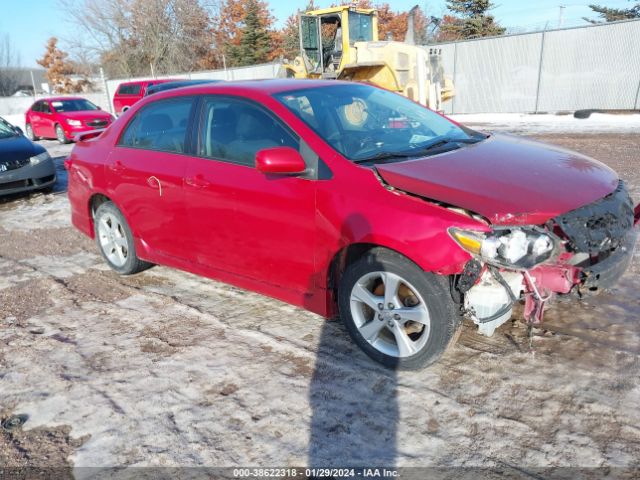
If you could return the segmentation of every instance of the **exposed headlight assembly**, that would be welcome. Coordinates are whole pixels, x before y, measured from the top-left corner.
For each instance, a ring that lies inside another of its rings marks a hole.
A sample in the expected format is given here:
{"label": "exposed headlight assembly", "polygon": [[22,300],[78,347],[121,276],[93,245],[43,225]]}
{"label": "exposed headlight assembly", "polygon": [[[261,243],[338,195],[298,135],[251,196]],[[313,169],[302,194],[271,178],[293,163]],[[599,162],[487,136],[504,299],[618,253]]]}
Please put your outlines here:
{"label": "exposed headlight assembly", "polygon": [[30,161],[31,165],[39,164],[40,163],[50,158],[50,157],[49,153],[45,152],[43,152],[35,156],[31,157],[30,156]]}
{"label": "exposed headlight assembly", "polygon": [[558,251],[558,240],[553,235],[534,227],[497,228],[490,232],[481,232],[450,227],[449,232],[453,239],[465,250],[489,264],[508,268],[521,269],[529,269],[548,260]]}

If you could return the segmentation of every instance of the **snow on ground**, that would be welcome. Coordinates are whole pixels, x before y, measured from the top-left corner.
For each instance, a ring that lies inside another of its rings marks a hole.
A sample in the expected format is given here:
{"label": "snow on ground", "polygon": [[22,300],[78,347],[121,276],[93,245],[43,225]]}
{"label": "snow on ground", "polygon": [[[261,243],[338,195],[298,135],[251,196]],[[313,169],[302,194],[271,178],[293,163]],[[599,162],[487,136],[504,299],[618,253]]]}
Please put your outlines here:
{"label": "snow on ground", "polygon": [[455,114],[448,117],[458,122],[480,130],[495,131],[508,131],[512,133],[593,133],[597,132],[620,133],[640,133],[640,114],[634,113],[617,114],[593,113],[588,119],[579,119],[571,115],[500,113],[487,113],[483,114]]}

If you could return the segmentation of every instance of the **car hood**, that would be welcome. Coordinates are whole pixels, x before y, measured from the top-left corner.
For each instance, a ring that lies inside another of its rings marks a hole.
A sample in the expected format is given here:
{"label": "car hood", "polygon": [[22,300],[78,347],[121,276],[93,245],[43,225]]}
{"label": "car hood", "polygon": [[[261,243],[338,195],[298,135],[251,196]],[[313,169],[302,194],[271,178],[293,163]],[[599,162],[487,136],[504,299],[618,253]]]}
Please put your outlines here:
{"label": "car hood", "polygon": [[13,137],[0,139],[0,163],[7,161],[20,160],[34,156],[46,151],[43,147],[35,144],[22,135],[17,135]]}
{"label": "car hood", "polygon": [[64,118],[81,120],[83,121],[95,119],[107,119],[112,118],[110,114],[102,110],[88,110],[86,111],[60,112],[59,115]]}
{"label": "car hood", "polygon": [[484,141],[434,156],[396,163],[376,165],[376,169],[386,183],[403,191],[462,208],[480,214],[494,224],[508,225],[541,224],[554,217],[600,199],[615,190],[619,181],[617,174],[611,169],[603,164],[578,153],[526,139],[507,135],[494,135]]}

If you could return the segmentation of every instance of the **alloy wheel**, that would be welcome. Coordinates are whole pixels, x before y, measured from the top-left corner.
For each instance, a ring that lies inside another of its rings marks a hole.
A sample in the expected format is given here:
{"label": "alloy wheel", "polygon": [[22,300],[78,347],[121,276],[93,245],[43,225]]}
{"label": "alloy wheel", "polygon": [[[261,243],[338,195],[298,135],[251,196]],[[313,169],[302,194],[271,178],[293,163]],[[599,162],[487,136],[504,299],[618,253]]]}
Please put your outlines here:
{"label": "alloy wheel", "polygon": [[390,272],[377,271],[364,274],[353,286],[350,297],[351,315],[359,332],[366,341],[380,352],[390,356],[400,358],[409,357],[419,352],[426,344],[429,337],[431,323],[428,308],[415,287],[399,275]]}
{"label": "alloy wheel", "polygon": [[100,245],[105,255],[111,263],[117,267],[121,267],[126,263],[129,252],[129,246],[124,227],[114,215],[106,214],[100,217],[98,225],[98,233]]}

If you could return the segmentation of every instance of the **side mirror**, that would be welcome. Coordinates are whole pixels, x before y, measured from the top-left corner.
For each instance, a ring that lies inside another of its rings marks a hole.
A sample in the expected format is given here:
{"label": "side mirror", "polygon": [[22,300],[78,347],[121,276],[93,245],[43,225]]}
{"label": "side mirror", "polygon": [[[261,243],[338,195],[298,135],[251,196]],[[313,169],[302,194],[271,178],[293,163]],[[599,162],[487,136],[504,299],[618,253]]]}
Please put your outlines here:
{"label": "side mirror", "polygon": [[306,165],[304,160],[298,151],[290,147],[275,147],[261,150],[256,153],[256,167],[258,171],[267,174],[302,174],[306,169]]}
{"label": "side mirror", "polygon": [[103,109],[99,106],[97,106],[97,110],[101,110]]}
{"label": "side mirror", "polygon": [[14,126],[14,131],[19,134],[21,135],[25,135],[24,134],[21,128],[17,126]]}

